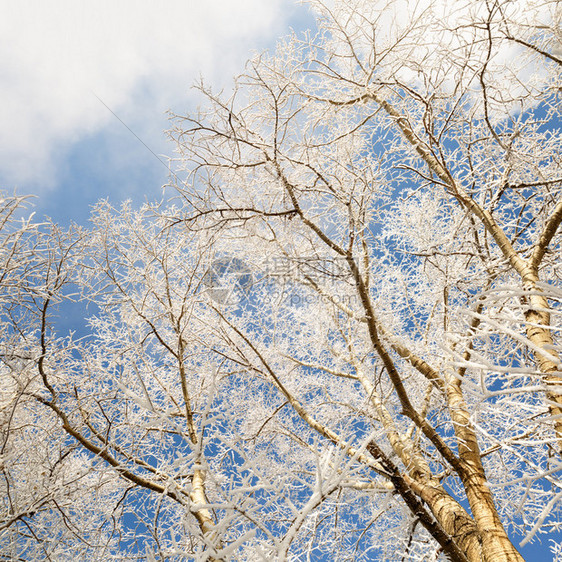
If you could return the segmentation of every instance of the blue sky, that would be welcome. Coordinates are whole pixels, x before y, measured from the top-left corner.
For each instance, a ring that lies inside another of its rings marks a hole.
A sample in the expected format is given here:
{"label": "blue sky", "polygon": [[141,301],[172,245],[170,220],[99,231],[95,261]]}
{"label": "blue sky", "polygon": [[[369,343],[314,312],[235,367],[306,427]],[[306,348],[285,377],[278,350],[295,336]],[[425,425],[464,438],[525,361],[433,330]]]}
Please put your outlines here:
{"label": "blue sky", "polygon": [[165,137],[168,110],[180,113],[195,111],[199,100],[191,86],[202,76],[216,90],[228,87],[253,52],[273,48],[277,39],[293,29],[301,29],[313,23],[307,8],[291,0],[205,0],[168,0],[164,3],[102,0],[86,3],[69,0],[22,0],[4,4],[0,27],[0,191],[35,195],[35,210],[40,217],[45,214],[62,223],[87,221],[91,205],[101,198],[109,198],[114,204],[129,197],[136,202],[159,199],[168,177],[167,169],[111,112],[115,112],[157,155],[172,156],[173,146]]}

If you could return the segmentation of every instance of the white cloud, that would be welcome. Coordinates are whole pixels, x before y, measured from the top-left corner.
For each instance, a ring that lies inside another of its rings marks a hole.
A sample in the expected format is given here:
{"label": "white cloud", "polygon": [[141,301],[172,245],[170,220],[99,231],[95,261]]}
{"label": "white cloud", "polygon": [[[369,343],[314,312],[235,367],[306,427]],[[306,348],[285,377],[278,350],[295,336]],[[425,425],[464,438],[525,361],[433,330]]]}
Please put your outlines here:
{"label": "white cloud", "polygon": [[213,84],[226,85],[241,68],[251,49],[262,48],[286,31],[287,22],[296,8],[292,0],[167,0],[163,3],[152,0],[97,0],[93,2],[74,0],[21,0],[4,4],[0,24],[0,188],[9,190],[18,185],[25,190],[25,183],[40,184],[45,188],[54,184],[61,155],[73,143],[104,128],[114,118],[96,98],[94,92],[142,137],[158,135],[165,124],[164,112],[169,108],[182,112],[185,108],[190,87],[201,73]]}

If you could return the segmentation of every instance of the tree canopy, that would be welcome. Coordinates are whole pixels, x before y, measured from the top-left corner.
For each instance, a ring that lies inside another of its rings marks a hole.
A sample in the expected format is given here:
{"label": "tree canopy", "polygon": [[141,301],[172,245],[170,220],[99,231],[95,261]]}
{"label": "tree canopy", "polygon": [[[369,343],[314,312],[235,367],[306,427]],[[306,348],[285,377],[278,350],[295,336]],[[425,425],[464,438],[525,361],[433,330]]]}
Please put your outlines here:
{"label": "tree canopy", "polygon": [[[195,115],[175,115],[170,133],[176,147],[175,200],[136,208],[98,203],[88,228],[20,220],[26,199],[4,196],[0,210],[1,436],[2,503],[0,545],[8,560],[387,560],[522,561],[518,548],[531,541],[550,540],[554,558],[561,559],[562,379],[561,353],[562,139],[561,129],[562,7],[556,0],[432,1],[312,0],[318,32],[283,39],[274,53],[254,56],[227,94],[200,86],[206,102]],[[65,333],[60,315],[72,316],[76,330]]]}

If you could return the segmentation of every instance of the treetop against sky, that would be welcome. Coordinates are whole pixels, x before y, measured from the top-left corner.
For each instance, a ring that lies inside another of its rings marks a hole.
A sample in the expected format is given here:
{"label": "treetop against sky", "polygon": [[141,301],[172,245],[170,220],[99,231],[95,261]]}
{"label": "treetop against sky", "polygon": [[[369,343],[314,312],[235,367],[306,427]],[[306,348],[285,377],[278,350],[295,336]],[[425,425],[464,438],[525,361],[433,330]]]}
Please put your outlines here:
{"label": "treetop against sky", "polygon": [[[337,0],[309,2],[316,18],[316,32],[286,36],[272,52],[254,55],[230,87],[221,91],[202,82],[199,108],[172,117],[174,199],[150,204],[97,202],[88,227],[20,219],[28,199],[4,195],[0,209],[1,434],[2,504],[0,539],[6,558],[33,560],[99,559],[196,560],[440,560],[491,562],[562,558],[560,535],[562,416],[561,314],[562,172],[560,132],[561,8],[557,2],[384,2]],[[72,314],[71,330],[61,316]]]}

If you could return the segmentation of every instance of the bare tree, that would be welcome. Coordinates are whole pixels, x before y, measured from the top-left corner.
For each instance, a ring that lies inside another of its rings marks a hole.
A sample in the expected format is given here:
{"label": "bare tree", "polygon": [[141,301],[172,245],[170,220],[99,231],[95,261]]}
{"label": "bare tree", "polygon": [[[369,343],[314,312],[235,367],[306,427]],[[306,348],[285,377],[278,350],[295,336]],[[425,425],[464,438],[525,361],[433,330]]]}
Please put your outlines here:
{"label": "bare tree", "polygon": [[[5,372],[18,384],[29,379],[25,397],[53,426],[42,439],[69,452],[83,484],[83,515],[47,502],[41,518],[26,512],[6,523],[7,535],[18,556],[40,559],[48,517],[57,522],[50,559],[81,555],[152,560],[272,560],[276,559],[522,561],[516,546],[560,530],[562,391],[560,376],[562,169],[560,150],[560,10],[557,2],[390,2],[339,0],[311,3],[318,16],[318,35],[285,39],[274,54],[253,58],[229,97],[202,88],[209,104],[195,116],[176,117],[173,135],[187,180],[178,187],[176,206],[112,209],[102,202],[94,212],[92,231],[62,233],[53,226],[29,236],[34,276],[23,276],[20,286],[33,291],[26,314],[5,321],[22,362],[5,361]],[[59,300],[71,299],[90,305],[87,332],[60,338],[50,310]],[[45,464],[48,453],[39,449],[32,470]]]}
{"label": "bare tree", "polygon": [[[62,363],[71,353],[71,340],[56,337],[49,327],[51,308],[64,297],[61,291],[73,266],[70,251],[82,239],[78,231],[65,232],[49,223],[36,224],[28,214],[26,197],[2,196],[0,202],[0,322],[2,333],[0,348],[0,485],[3,500],[0,512],[0,551],[4,560],[62,560],[69,551],[68,544],[77,557],[86,557],[92,545],[88,541],[104,544],[105,513],[97,509],[93,499],[104,495],[103,475],[91,473],[90,463],[76,441],[69,441],[56,415],[39,404],[45,395],[45,385],[51,384],[45,376],[54,352]],[[53,374],[53,378],[60,381],[60,376]],[[91,491],[88,495],[83,494],[84,489]]]}
{"label": "bare tree", "polygon": [[[297,273],[302,304],[291,318],[275,319],[274,310],[260,330],[248,329],[238,317],[222,319],[236,335],[237,351],[252,368],[271,380],[308,425],[342,449],[349,445],[348,415],[362,428],[383,431],[382,440],[357,431],[352,440],[386,468],[379,475],[396,474],[395,490],[451,559],[519,560],[505,529],[522,529],[506,498],[527,501],[529,488],[541,489],[540,478],[557,474],[562,435],[560,357],[554,340],[559,329],[559,227],[562,217],[559,121],[559,7],[557,3],[390,3],[347,1],[315,5],[320,17],[320,34],[309,40],[291,39],[280,45],[275,56],[254,59],[229,99],[205,91],[211,107],[197,117],[178,118],[175,134],[181,158],[194,173],[193,188],[179,187],[186,199],[184,224],[221,233],[223,243],[258,267],[266,261],[286,261]],[[551,517],[559,489],[554,476],[544,505],[537,509],[528,539]],[[315,275],[314,268],[329,262],[331,275]],[[409,492],[430,512],[420,516]],[[309,418],[312,412],[322,412],[321,420]]]}

